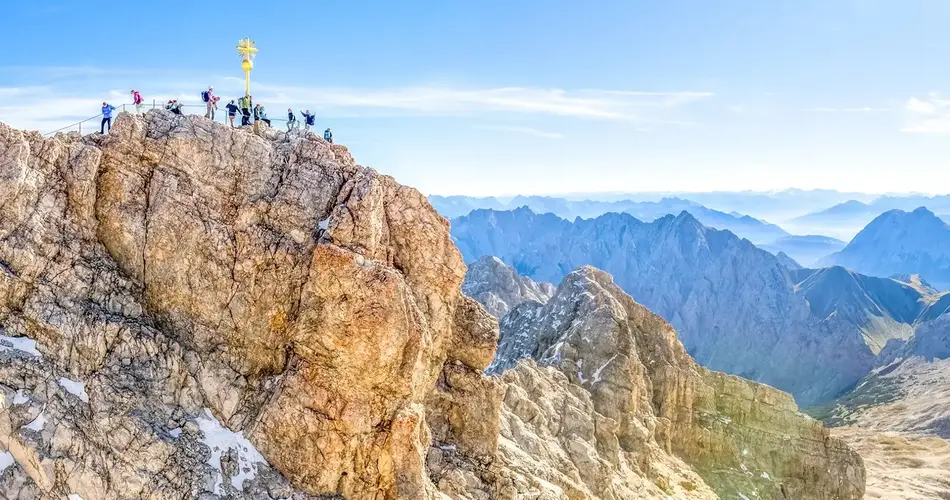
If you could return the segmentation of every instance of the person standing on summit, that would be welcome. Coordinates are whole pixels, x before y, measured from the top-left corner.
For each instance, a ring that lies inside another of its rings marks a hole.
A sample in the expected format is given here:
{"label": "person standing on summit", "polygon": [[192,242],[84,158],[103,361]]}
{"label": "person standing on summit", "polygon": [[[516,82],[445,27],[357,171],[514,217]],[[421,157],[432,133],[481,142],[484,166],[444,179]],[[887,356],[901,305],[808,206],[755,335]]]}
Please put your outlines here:
{"label": "person standing on summit", "polygon": [[115,106],[110,105],[106,102],[103,102],[101,110],[103,118],[101,124],[100,134],[105,134],[108,126],[108,130],[111,131],[112,112],[115,110]]}
{"label": "person standing on summit", "polygon": [[237,113],[239,109],[234,100],[231,100],[226,106],[228,113],[228,117],[231,127],[234,128],[235,126],[234,120]]}
{"label": "person standing on summit", "polygon": [[309,131],[312,126],[314,125],[315,121],[315,115],[310,113],[309,108],[301,113],[305,120],[305,131]]}
{"label": "person standing on summit", "polygon": [[251,120],[251,108],[253,107],[252,96],[246,95],[239,99],[239,103],[242,113],[241,127],[242,126],[250,125]]}
{"label": "person standing on summit", "polygon": [[333,144],[333,136],[331,131],[328,127],[325,131],[324,136],[325,141],[330,142],[328,143]]}
{"label": "person standing on summit", "polygon": [[141,95],[138,91],[133,89],[131,92],[133,104],[135,105],[136,114],[143,114],[144,101]]}
{"label": "person standing on summit", "polygon": [[289,132],[293,129],[298,128],[298,123],[292,108],[288,108],[287,113],[288,113],[287,126],[287,131]]}
{"label": "person standing on summit", "polygon": [[216,100],[213,94],[213,87],[209,86],[207,90],[201,93],[201,98],[206,104],[206,111],[205,118],[214,119],[214,113]]}

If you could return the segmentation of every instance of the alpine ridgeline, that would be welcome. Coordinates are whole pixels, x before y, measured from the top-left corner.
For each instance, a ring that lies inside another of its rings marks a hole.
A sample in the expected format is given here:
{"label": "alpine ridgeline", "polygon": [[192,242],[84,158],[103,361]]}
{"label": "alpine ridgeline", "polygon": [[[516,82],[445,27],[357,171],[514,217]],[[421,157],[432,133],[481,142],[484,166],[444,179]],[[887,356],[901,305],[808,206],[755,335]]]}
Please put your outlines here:
{"label": "alpine ridgeline", "polygon": [[[5,330],[0,338],[0,496],[25,499],[304,498],[409,499],[713,498],[714,491],[785,492],[787,498],[859,499],[865,479],[860,459],[815,423],[800,416],[783,393],[695,367],[667,325],[615,290],[589,298],[609,305],[583,323],[605,341],[601,347],[572,338],[562,344],[558,366],[587,355],[591,365],[616,354],[595,385],[528,362],[506,373],[504,381],[482,374],[496,352],[497,322],[461,290],[465,267],[445,222],[419,193],[354,162],[346,149],[307,133],[240,129],[157,110],[140,117],[120,114],[110,135],[44,137],[0,124],[0,324]],[[544,342],[570,325],[545,333]]]}
{"label": "alpine ridgeline", "polygon": [[707,228],[686,212],[645,223],[627,214],[607,214],[595,219],[570,222],[549,214],[538,215],[525,208],[507,212],[481,210],[454,220],[451,234],[468,262],[492,254],[532,279],[557,283],[572,270],[588,264],[612,274],[617,284],[636,300],[672,323],[690,354],[704,367],[765,383],[792,393],[800,404],[808,406],[834,398],[858,382],[874,365],[874,351],[867,343],[862,329],[842,319],[813,315],[806,300],[797,295],[793,273],[774,256],[731,233]]}

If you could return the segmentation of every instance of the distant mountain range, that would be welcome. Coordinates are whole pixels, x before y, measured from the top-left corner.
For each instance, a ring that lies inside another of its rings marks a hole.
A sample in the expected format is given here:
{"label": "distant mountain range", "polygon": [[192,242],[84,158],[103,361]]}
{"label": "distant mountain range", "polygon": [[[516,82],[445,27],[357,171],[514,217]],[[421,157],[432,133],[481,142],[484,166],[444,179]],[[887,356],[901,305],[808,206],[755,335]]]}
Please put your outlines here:
{"label": "distant mountain range", "polygon": [[877,217],[855,236],[845,248],[823,260],[823,264],[838,264],[862,273],[878,276],[888,276],[896,274],[918,274],[925,280],[942,289],[950,288],[950,226],[928,209],[921,207],[911,212],[892,210]]}
{"label": "distant mountain range", "polygon": [[796,229],[809,228],[819,228],[823,234],[829,234],[848,239],[882,213],[893,210],[911,211],[919,207],[925,207],[946,220],[950,220],[950,195],[929,197],[925,196],[908,196],[902,197],[884,196],[869,202],[854,200],[849,200],[819,211],[814,212],[789,220],[788,226]]}
{"label": "distant mountain range", "polygon": [[[927,288],[918,278],[905,277],[906,281],[869,277],[837,267],[829,269],[798,269],[730,233],[706,228],[688,213],[664,217],[647,224],[627,214],[607,214],[595,219],[570,222],[550,214],[536,214],[526,208],[512,211],[481,210],[452,221],[452,236],[468,263],[484,255],[495,255],[529,278],[557,283],[575,268],[590,264],[613,274],[616,283],[637,300],[667,319],[678,329],[685,347],[704,366],[760,381],[793,393],[801,404],[810,405],[826,401],[849,389],[872,369],[876,355],[890,339],[911,340],[915,330],[945,313],[950,300]],[[511,329],[537,314],[544,300],[523,302],[500,321]]]}
{"label": "distant mountain range", "polygon": [[505,210],[526,207],[539,214],[551,213],[567,220],[596,218],[607,213],[627,213],[643,221],[652,221],[664,216],[678,214],[686,210],[708,227],[730,231],[755,243],[771,243],[791,235],[777,225],[734,212],[728,213],[710,209],[692,201],[673,197],[664,198],[658,201],[644,201],[620,200],[607,202],[587,200],[577,201],[564,198],[533,196],[517,196],[504,203],[496,198],[477,198],[461,196],[429,196],[430,203],[444,216],[448,218],[460,217],[478,209]]}

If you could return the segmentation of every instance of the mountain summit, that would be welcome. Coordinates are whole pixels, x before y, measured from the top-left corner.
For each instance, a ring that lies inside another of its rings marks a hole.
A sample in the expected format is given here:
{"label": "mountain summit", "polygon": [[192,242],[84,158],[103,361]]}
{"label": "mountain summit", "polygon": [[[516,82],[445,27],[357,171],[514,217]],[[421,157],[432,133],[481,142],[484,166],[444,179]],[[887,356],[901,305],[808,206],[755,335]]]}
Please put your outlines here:
{"label": "mountain summit", "polygon": [[841,265],[864,274],[879,276],[889,276],[897,274],[915,274],[942,289],[950,288],[950,226],[928,209],[921,207],[911,212],[892,210],[880,215],[859,232],[845,248],[827,258],[825,263]]}

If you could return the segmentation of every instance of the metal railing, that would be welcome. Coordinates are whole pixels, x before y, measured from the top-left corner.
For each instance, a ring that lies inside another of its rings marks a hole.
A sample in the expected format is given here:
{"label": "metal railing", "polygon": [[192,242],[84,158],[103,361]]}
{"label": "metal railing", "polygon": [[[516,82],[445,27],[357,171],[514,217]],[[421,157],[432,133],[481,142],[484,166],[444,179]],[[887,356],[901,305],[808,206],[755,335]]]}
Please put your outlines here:
{"label": "metal railing", "polygon": [[[94,116],[43,134],[45,136],[50,136],[62,132],[77,132],[81,135],[100,132],[103,117],[101,113]],[[184,104],[180,106],[183,114],[205,116],[207,108],[205,104]],[[215,110],[215,121],[228,124],[228,114],[227,109],[219,104],[219,108]],[[113,113],[130,112],[134,113],[137,105],[131,104],[122,104],[117,106]],[[145,103],[141,106],[146,110],[153,109],[165,109],[166,104],[154,100],[150,103]],[[287,118],[268,118],[272,124],[277,123],[286,124]],[[240,125],[241,116],[240,111],[235,118],[235,124]],[[298,128],[303,128],[303,119],[297,119]]]}

